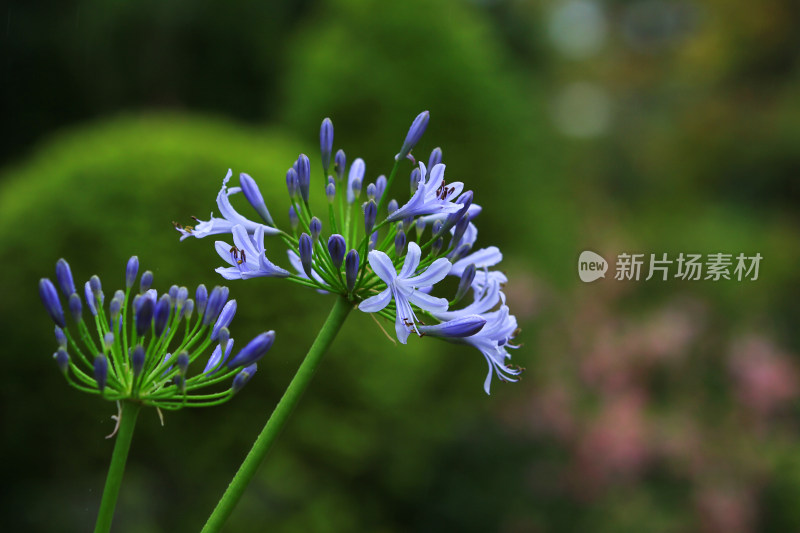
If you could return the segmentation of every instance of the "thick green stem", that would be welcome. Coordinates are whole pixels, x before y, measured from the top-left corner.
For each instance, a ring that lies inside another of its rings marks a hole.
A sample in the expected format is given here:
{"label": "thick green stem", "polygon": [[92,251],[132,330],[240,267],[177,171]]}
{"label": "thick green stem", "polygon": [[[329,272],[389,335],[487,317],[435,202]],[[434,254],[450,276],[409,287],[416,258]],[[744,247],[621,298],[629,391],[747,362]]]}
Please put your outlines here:
{"label": "thick green stem", "polygon": [[118,431],[104,490],[95,527],[95,533],[109,532],[123,475],[137,417],[142,404],[128,401],[122,401]]}
{"label": "thick green stem", "polygon": [[290,414],[299,401],[303,393],[311,380],[322,357],[333,341],[353,306],[345,297],[338,297],[325,322],[294,377],[252,447],[233,479],[203,528],[202,533],[218,532],[234,509],[267,453],[287,421]]}

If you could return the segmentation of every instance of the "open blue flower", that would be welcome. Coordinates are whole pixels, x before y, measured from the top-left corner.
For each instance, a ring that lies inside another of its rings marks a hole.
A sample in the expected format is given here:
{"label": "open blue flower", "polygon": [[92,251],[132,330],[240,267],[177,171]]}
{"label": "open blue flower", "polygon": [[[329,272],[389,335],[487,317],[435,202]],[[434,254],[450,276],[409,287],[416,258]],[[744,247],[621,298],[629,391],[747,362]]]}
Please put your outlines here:
{"label": "open blue flower", "polygon": [[453,213],[458,211],[464,206],[454,201],[460,194],[464,186],[462,182],[446,183],[444,179],[445,165],[440,163],[434,166],[429,176],[424,163],[419,162],[420,175],[428,177],[419,182],[418,187],[409,201],[386,218],[389,222],[420,215],[441,214]]}
{"label": "open blue flower", "polygon": [[234,225],[231,230],[234,243],[233,247],[224,241],[215,241],[215,247],[217,252],[231,267],[220,267],[214,270],[228,280],[239,279],[248,279],[256,277],[287,277],[291,274],[284,269],[275,265],[268,260],[265,254],[264,237],[264,226],[258,224],[253,235],[249,235],[245,227],[241,225]]}
{"label": "open blue flower", "polygon": [[200,221],[193,227],[188,226],[183,227],[176,224],[176,228],[181,234],[181,240],[191,237],[201,238],[215,234],[230,233],[235,225],[241,225],[250,234],[254,234],[257,228],[262,228],[263,234],[270,235],[280,234],[280,230],[273,227],[251,221],[237,212],[230,203],[228,196],[240,192],[241,188],[237,187],[228,189],[227,184],[233,172],[229,169],[224,179],[223,184],[217,196],[217,204],[223,218],[214,217],[212,212],[208,221]]}
{"label": "open blue flower", "polygon": [[376,312],[384,309],[394,298],[396,309],[396,333],[399,341],[405,344],[411,331],[421,334],[416,325],[418,320],[411,306],[412,303],[422,310],[430,312],[446,312],[449,302],[443,298],[432,297],[417,288],[431,286],[445,278],[452,265],[447,259],[441,258],[436,260],[424,271],[417,275],[414,275],[420,263],[421,251],[416,242],[409,242],[407,254],[402,269],[398,275],[390,258],[385,253],[375,250],[369,253],[368,260],[374,272],[388,286],[384,291],[361,302],[359,309],[365,312]]}

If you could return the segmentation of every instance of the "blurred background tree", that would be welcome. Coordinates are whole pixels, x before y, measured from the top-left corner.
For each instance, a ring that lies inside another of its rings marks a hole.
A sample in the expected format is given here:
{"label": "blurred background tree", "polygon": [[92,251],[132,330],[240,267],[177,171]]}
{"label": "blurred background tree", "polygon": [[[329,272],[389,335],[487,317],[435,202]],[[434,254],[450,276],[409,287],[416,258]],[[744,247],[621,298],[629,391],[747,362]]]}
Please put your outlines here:
{"label": "blurred background tree", "polygon": [[[369,531],[791,531],[800,529],[797,412],[798,233],[800,102],[797,97],[800,9],[793,0],[722,0],[408,1],[340,0],[204,3],[179,1],[120,4],[87,0],[71,2],[13,2],[5,10],[0,87],[5,138],[0,153],[0,251],[6,282],[0,304],[6,371],[2,374],[4,531],[85,531],[93,521],[111,444],[100,437],[111,429],[109,406],[66,388],[52,363],[50,326],[36,295],[36,282],[66,256],[80,280],[96,272],[110,281],[132,253],[154,272],[161,291],[173,283],[214,285],[218,259],[207,241],[178,242],[169,222],[207,214],[227,167],[254,175],[272,206],[283,205],[283,174],[300,151],[315,155],[318,122],[329,115],[336,125],[336,146],[365,159],[370,179],[386,171],[412,117],[430,108],[432,123],[416,154],[420,159],[441,145],[450,176],[467,182],[482,207],[479,245],[498,244],[505,253],[509,302],[524,327],[516,361],[529,369],[522,384],[495,387],[489,399],[480,390],[485,365],[478,353],[425,341],[395,350],[365,316],[351,318],[274,452],[229,524],[229,531]],[[115,523],[117,531],[197,531],[298,364],[329,304],[312,292],[264,280],[230,288],[240,303],[235,334],[243,339],[266,326],[278,330],[278,342],[250,387],[225,408],[173,414],[161,428],[155,416],[144,417],[138,429]],[[764,259],[758,282],[579,282],[573,268],[584,248],[611,258],[622,252],[761,253]]]}

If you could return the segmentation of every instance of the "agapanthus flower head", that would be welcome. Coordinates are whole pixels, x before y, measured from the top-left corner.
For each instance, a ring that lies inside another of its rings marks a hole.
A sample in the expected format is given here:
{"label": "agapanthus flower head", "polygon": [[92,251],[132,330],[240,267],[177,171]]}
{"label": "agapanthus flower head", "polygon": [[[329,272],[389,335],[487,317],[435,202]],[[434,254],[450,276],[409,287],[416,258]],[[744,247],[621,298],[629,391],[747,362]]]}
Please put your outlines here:
{"label": "agapanthus flower head", "polygon": [[[446,179],[441,147],[433,149],[426,163],[416,163],[411,155],[426,130],[431,115],[425,110],[415,118],[388,175],[369,175],[364,160],[356,156],[348,167],[344,151],[335,151],[332,177],[328,173],[333,145],[333,123],[325,118],[320,129],[321,166],[325,179],[313,187],[326,197],[325,212],[313,213],[310,160],[301,153],[287,174],[289,227],[273,224],[265,226],[239,214],[226,201],[237,191],[227,189],[227,176],[216,199],[225,221],[216,220],[211,227],[199,226],[187,234],[186,228],[177,227],[184,238],[190,235],[199,238],[212,233],[230,233],[234,242],[216,241],[217,252],[230,266],[216,269],[227,280],[260,277],[281,277],[323,293],[339,295],[363,310],[394,322],[397,339],[404,344],[412,333],[474,346],[486,357],[491,371],[485,387],[488,394],[491,374],[509,382],[518,378],[519,370],[506,364],[517,326],[505,303],[502,286],[507,280],[503,273],[493,269],[503,257],[496,247],[476,248],[477,230],[474,221],[482,209],[473,202],[474,194],[460,181]],[[410,172],[410,197],[404,201],[388,197],[396,175]],[[267,258],[267,248],[272,251],[273,245],[285,248],[291,269],[285,269]],[[459,279],[457,293],[440,296],[440,281],[449,275]],[[257,189],[255,177],[248,188]],[[220,350],[218,361],[227,360]]]}
{"label": "agapanthus flower head", "polygon": [[[234,342],[228,329],[236,312],[236,301],[228,300],[229,290],[224,287],[215,287],[209,295],[204,286],[199,286],[196,293],[198,312],[196,320],[190,319],[196,302],[188,297],[188,288],[175,286],[161,297],[152,288],[152,273],[146,272],[141,282],[142,294],[131,294],[139,264],[133,257],[126,268],[125,289],[117,290],[105,306],[99,277],[95,276],[85,285],[86,304],[96,318],[87,323],[79,312],[83,302],[75,291],[69,295],[70,309],[76,308],[75,323],[67,327],[58,294],[52,282],[47,279],[40,280],[40,294],[46,310],[56,324],[56,340],[59,347],[54,356],[57,365],[72,387],[114,401],[129,400],[166,409],[214,405],[227,401],[247,382],[254,372],[251,366],[271,348],[275,335],[273,331],[257,336],[249,345],[255,343],[244,356],[240,355],[225,364]],[[70,268],[63,259],[58,262],[57,278]],[[190,376],[192,368],[205,364],[203,371]],[[250,368],[247,378],[239,377],[244,366]],[[217,392],[202,390],[217,387]]]}

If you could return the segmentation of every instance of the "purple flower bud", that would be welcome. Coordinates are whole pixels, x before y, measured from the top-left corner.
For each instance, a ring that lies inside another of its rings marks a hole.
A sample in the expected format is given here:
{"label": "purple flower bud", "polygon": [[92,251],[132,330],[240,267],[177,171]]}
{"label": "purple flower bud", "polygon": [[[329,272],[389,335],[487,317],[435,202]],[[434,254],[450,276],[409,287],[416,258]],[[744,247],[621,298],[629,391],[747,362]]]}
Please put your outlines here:
{"label": "purple flower bud", "polygon": [[204,284],[199,284],[196,290],[195,302],[199,317],[204,315],[208,300],[208,293],[207,289]]}
{"label": "purple flower bud", "polygon": [[126,267],[126,288],[129,289],[134,285],[136,277],[138,273],[139,265],[139,261],[137,256],[132,256],[128,261]]}
{"label": "purple flower bud", "polygon": [[360,179],[355,179],[351,184],[351,190],[354,200],[358,198],[360,194],[362,187],[362,180]]}
{"label": "purple flower bud", "polygon": [[408,232],[410,229],[414,221],[414,217],[410,216],[403,219],[402,224],[402,228],[404,232]]}
{"label": "purple flower bud", "polygon": [[365,164],[362,158],[357,158],[352,164],[349,170],[347,184],[348,188],[347,193],[347,200],[348,204],[352,204],[356,200],[360,193],[365,171]]}
{"label": "purple flower bud", "polygon": [[112,320],[117,318],[120,313],[124,299],[112,298],[109,308],[109,313]]}
{"label": "purple flower bud", "polygon": [[326,187],[326,196],[329,202],[331,203],[334,201],[336,192],[336,188],[334,183],[329,183]]}
{"label": "purple flower bud", "polygon": [[377,214],[377,206],[374,200],[370,200],[370,201],[364,204],[364,214],[365,234],[369,234],[372,230],[374,226]]}
{"label": "purple flower bud", "polygon": [[52,282],[48,279],[42,278],[39,284],[39,291],[40,297],[48,313],[53,321],[59,326],[63,328],[66,327],[63,311],[56,289]]}
{"label": "purple flower bud", "polygon": [[419,183],[421,179],[421,174],[419,168],[414,168],[410,175],[410,190],[412,195],[415,193],[419,186]]}
{"label": "purple flower bud", "polygon": [[181,375],[185,375],[188,368],[189,362],[189,355],[187,351],[182,351],[177,357],[176,361],[176,365]]}
{"label": "purple flower bud", "polygon": [[102,287],[100,278],[96,275],[93,275],[89,281],[91,290],[97,299],[100,299],[100,294],[102,294]]}
{"label": "purple flower bud", "polygon": [[320,132],[320,141],[322,164],[324,172],[327,173],[330,162],[333,143],[334,133],[332,121],[326,117],[322,122]]}
{"label": "purple flower bud", "polygon": [[56,275],[57,281],[65,297],[69,298],[70,295],[76,292],[73,277],[68,263],[62,258],[58,260],[56,267]]}
{"label": "purple flower bud", "polygon": [[140,294],[147,292],[151,288],[153,281],[153,273],[148,270],[143,273],[140,279]]}
{"label": "purple flower bud", "polygon": [[456,223],[453,235],[450,242],[450,247],[455,247],[459,244],[465,233],[470,222],[469,217],[462,216],[460,220]]}
{"label": "purple flower bud", "polygon": [[359,268],[359,254],[354,250],[350,250],[345,259],[345,270],[346,284],[348,292],[352,292],[356,282]]}
{"label": "purple flower bud", "polygon": [[466,191],[460,195],[456,202],[463,205],[457,212],[449,214],[444,223],[439,233],[443,234],[451,228],[468,213],[469,208],[472,204],[473,198],[473,191]]}
{"label": "purple flower bud", "polygon": [[466,243],[459,246],[448,255],[448,259],[453,263],[457,262],[461,258],[467,255],[470,251],[472,247],[470,244]]}
{"label": "purple flower bud", "polygon": [[390,215],[396,211],[399,208],[397,200],[393,199],[389,201],[387,208],[388,215]]}
{"label": "purple flower bud", "polygon": [[95,316],[97,315],[97,311],[94,297],[91,290],[90,283],[86,281],[84,288],[84,292],[86,301],[91,313]]}
{"label": "purple flower bud", "polygon": [[313,246],[311,237],[307,233],[302,233],[299,239],[299,255],[303,269],[307,276],[311,277],[312,267],[312,248]]}
{"label": "purple flower bud", "polygon": [[431,170],[432,170],[434,166],[442,162],[442,151],[440,147],[435,147],[432,151],[430,155],[427,169],[429,174]]}
{"label": "purple flower bud", "polygon": [[407,156],[420,139],[425,131],[429,121],[430,115],[428,111],[424,111],[415,118],[408,132],[397,159],[403,158]]}
{"label": "purple flower bud", "polygon": [[62,348],[57,351],[53,356],[60,371],[65,375],[67,374],[69,366],[69,356],[67,352]]}
{"label": "purple flower bud", "polygon": [[439,236],[433,243],[431,247],[431,253],[434,257],[438,255],[440,253],[443,246],[443,238]]}
{"label": "purple flower bud", "polygon": [[227,363],[227,367],[232,369],[238,367],[245,367],[251,365],[261,359],[269,350],[273,344],[275,337],[275,331],[268,331],[257,336],[253,339],[232,359]]}
{"label": "purple flower bud", "polygon": [[154,326],[154,334],[157,338],[161,336],[165,329],[170,315],[171,306],[171,297],[168,295],[162,295],[156,304],[153,312]]}
{"label": "purple flower bud", "polygon": [[178,307],[182,307],[188,299],[188,290],[185,286],[181,286],[178,291],[176,299],[176,304]]}
{"label": "purple flower bud", "polygon": [[374,231],[370,236],[370,238],[368,244],[368,250],[371,251],[377,246],[378,235],[378,231]]}
{"label": "purple flower bud", "polygon": [[371,183],[367,186],[366,192],[368,200],[374,200],[376,195],[376,188],[375,184]]}
{"label": "purple flower bud", "polygon": [[469,264],[463,271],[461,276],[456,294],[452,303],[457,303],[464,297],[474,281],[476,270],[475,264]]}
{"label": "purple flower bud", "polygon": [[220,329],[218,336],[218,340],[219,344],[223,349],[227,349],[226,348],[230,339],[230,331],[226,326]]}
{"label": "purple flower bud", "polygon": [[80,297],[77,293],[73,293],[69,298],[68,305],[71,315],[72,314],[73,318],[76,323],[82,321],[82,305]]}
{"label": "purple flower bud", "polygon": [[297,162],[298,164],[297,170],[298,182],[298,188],[304,203],[308,203],[310,182],[310,163],[308,157],[304,154],[300,154]]}
{"label": "purple flower bud", "polygon": [[[210,371],[216,371],[220,366],[224,365],[231,353],[234,342],[232,339],[226,344],[221,343],[216,346],[211,355],[203,372],[204,374]],[[222,337],[227,328],[222,328],[220,336]],[[224,350],[224,358],[222,355]]]}
{"label": "purple flower bud", "polygon": [[424,218],[421,217],[416,220],[416,227],[418,238],[423,234],[426,227],[426,222]]}
{"label": "purple flower bud", "polygon": [[172,303],[176,302],[179,289],[180,288],[176,285],[172,285],[169,289],[168,291],[168,295],[170,299],[171,303]]}
{"label": "purple flower bud", "polygon": [[142,336],[150,329],[154,311],[154,304],[152,298],[141,296],[138,301],[138,309],[135,304],[135,318],[137,335]]}
{"label": "purple flower bud", "polygon": [[257,370],[257,364],[255,363],[240,371],[234,378],[232,384],[232,390],[234,394],[239,392],[250,380]]}
{"label": "purple flower bud", "polygon": [[346,251],[346,243],[344,237],[338,234],[332,234],[328,241],[328,250],[333,264],[336,269],[339,270],[343,262]]}
{"label": "purple flower bud", "polygon": [[184,375],[180,374],[174,376],[173,381],[175,385],[181,392],[185,392],[186,388],[186,380]]}
{"label": "purple flower bud", "polygon": [[426,326],[422,325],[418,326],[420,333],[433,337],[450,338],[462,338],[474,335],[480,331],[486,323],[485,319],[478,315],[468,315],[435,325]]}
{"label": "purple flower bud", "polygon": [[346,156],[343,150],[340,149],[336,152],[334,160],[335,160],[335,171],[339,180],[342,180],[344,176],[346,164]]}
{"label": "purple flower bud", "polygon": [[237,311],[237,301],[234,299],[226,303],[221,312],[212,330],[211,336],[211,340],[215,341],[219,339],[221,329],[226,328],[230,325]]}
{"label": "purple flower bud", "polygon": [[56,325],[54,331],[57,342],[60,348],[66,348],[67,343],[67,339],[63,329]]}
{"label": "purple flower bud", "polygon": [[286,181],[287,189],[290,199],[294,199],[298,192],[299,186],[297,173],[294,168],[290,168],[287,172],[286,177]]}
{"label": "purple flower bud", "polygon": [[98,386],[101,392],[105,389],[107,381],[108,367],[108,363],[106,358],[103,354],[99,354],[95,357],[93,366],[94,372],[94,376]]}
{"label": "purple flower bud", "polygon": [[212,291],[209,297],[205,315],[203,318],[203,325],[209,325],[216,320],[228,298],[229,290],[227,287],[221,287],[217,286]]}
{"label": "purple flower bud", "polygon": [[297,215],[293,206],[289,206],[289,218],[290,224],[293,230],[297,229],[299,223],[299,219]]}
{"label": "purple flower bud", "polygon": [[146,353],[142,345],[136,345],[132,350],[130,354],[131,364],[132,369],[135,377],[140,374],[144,366],[145,361]]}
{"label": "purple flower bud", "polygon": [[104,347],[106,350],[110,350],[114,343],[114,334],[111,332],[106,332],[103,338],[103,343]]}
{"label": "purple flower bud", "polygon": [[322,224],[320,220],[315,216],[311,220],[309,224],[310,233],[314,244],[316,245],[320,234],[322,230]]}
{"label": "purple flower bud", "polygon": [[375,186],[375,195],[376,201],[380,202],[380,198],[381,199],[386,189],[387,183],[387,179],[385,175],[381,175],[376,179]]}
{"label": "purple flower bud", "polygon": [[182,309],[182,313],[186,320],[190,320],[194,310],[194,300],[191,299],[187,299],[184,304]]}
{"label": "purple flower bud", "polygon": [[266,206],[262,195],[254,179],[246,173],[240,173],[240,184],[243,194],[251,205],[265,222],[271,226],[275,226]]}
{"label": "purple flower bud", "polygon": [[440,220],[435,220],[432,226],[432,231],[433,235],[438,235],[442,232],[443,222]]}
{"label": "purple flower bud", "polygon": [[403,255],[406,243],[406,237],[405,233],[401,229],[396,235],[394,240],[396,255],[398,258]]}

